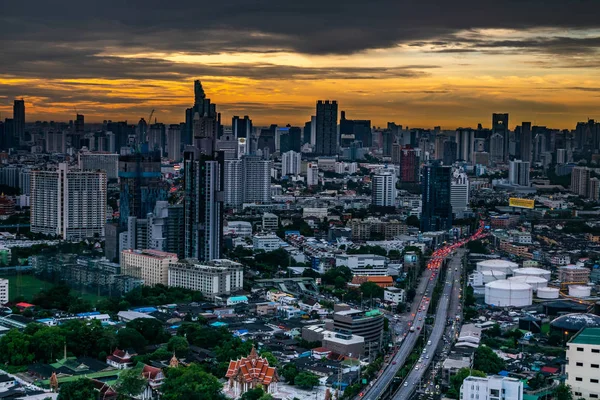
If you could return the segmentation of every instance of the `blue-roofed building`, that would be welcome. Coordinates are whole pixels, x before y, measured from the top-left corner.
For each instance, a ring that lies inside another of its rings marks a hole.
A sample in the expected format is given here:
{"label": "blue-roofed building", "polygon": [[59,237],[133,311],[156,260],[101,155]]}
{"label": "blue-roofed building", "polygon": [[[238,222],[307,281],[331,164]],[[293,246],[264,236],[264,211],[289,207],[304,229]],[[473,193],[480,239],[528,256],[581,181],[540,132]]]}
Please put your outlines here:
{"label": "blue-roofed building", "polygon": [[247,296],[232,296],[227,299],[226,304],[228,306],[245,303],[246,304],[248,304],[248,300]]}
{"label": "blue-roofed building", "polygon": [[131,310],[134,311],[147,314],[152,313],[158,311],[155,307],[142,307],[138,308]]}
{"label": "blue-roofed building", "polygon": [[211,324],[209,325],[212,327],[218,328],[221,327],[227,327],[228,325],[229,324],[222,322],[218,321]]}

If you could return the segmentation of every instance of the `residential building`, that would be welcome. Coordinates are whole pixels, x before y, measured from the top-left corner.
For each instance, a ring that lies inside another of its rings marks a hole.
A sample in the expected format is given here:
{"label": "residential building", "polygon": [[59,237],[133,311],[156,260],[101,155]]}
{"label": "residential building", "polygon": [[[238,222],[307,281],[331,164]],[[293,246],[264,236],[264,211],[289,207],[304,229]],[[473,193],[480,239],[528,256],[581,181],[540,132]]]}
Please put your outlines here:
{"label": "residential building", "polygon": [[451,183],[451,201],[452,211],[456,219],[457,218],[462,218],[466,209],[468,208],[469,202],[469,181],[468,177],[465,173],[458,170],[454,170]]}
{"label": "residential building", "polygon": [[224,233],[235,235],[240,237],[244,237],[251,236],[253,231],[252,224],[247,221],[228,221],[226,226],[224,228]]}
{"label": "residential building", "polygon": [[13,107],[13,135],[16,140],[16,144],[23,144],[25,141],[25,103],[23,99],[19,100],[14,100]]}
{"label": "residential building", "polygon": [[316,142],[315,151],[316,155],[334,156],[338,154],[338,141],[337,124],[338,106],[337,101],[319,100],[316,106]]}
{"label": "residential building", "polygon": [[168,285],[168,268],[170,263],[177,262],[178,258],[176,254],[146,249],[148,250],[125,250],[121,252],[121,269],[122,273],[140,279],[144,280],[144,285],[149,286],[153,286],[157,284]]}
{"label": "residential building", "polygon": [[299,175],[301,171],[301,153],[290,150],[290,151],[281,154],[282,160],[282,176],[291,175]]}
{"label": "residential building", "polygon": [[61,237],[66,240],[80,240],[96,237],[104,237],[105,233],[107,193],[107,178],[105,172],[93,171],[69,170],[66,163],[60,163],[57,170],[40,170],[32,171],[31,180],[31,232]]}
{"label": "residential building", "polygon": [[406,294],[404,289],[402,289],[394,287],[387,287],[384,291],[384,301],[389,302],[395,305],[406,302]]}
{"label": "residential building", "polygon": [[201,292],[206,297],[213,299],[217,296],[224,296],[243,289],[243,265],[229,260],[215,260],[205,263],[200,263],[196,260],[189,259],[184,261],[170,263],[168,267],[168,285],[171,287],[179,287]]}
{"label": "residential building", "polygon": [[576,194],[582,196],[588,196],[588,185],[590,178],[590,169],[586,167],[575,167],[572,169],[571,180],[571,191]]}
{"label": "residential building", "polygon": [[517,379],[499,376],[491,376],[484,378],[480,377],[468,376],[463,382],[460,389],[460,400],[471,400],[475,399],[484,400],[523,400],[523,382]]}
{"label": "residential building", "polygon": [[600,181],[598,178],[594,177],[595,178],[590,178],[588,182],[588,197],[592,200],[598,201],[600,198]]}
{"label": "residential building", "polygon": [[275,231],[278,229],[279,225],[279,219],[277,215],[270,213],[264,213],[262,217],[262,225],[263,231]]}
{"label": "residential building", "polygon": [[367,282],[371,282],[382,288],[388,288],[393,286],[394,284],[393,278],[390,276],[365,276],[355,275],[352,280],[350,284],[352,286],[359,286]]}
{"label": "residential building", "polygon": [[319,171],[318,164],[316,163],[308,163],[307,168],[307,186],[317,186],[319,183]]}
{"label": "residential building", "polygon": [[265,235],[255,235],[253,238],[253,247],[254,251],[261,250],[267,252],[273,251],[279,249],[284,244],[278,236],[274,234],[269,234]]}
{"label": "residential building", "polygon": [[0,278],[0,306],[9,302],[9,280],[7,279]]}
{"label": "residential building", "polygon": [[271,171],[273,164],[271,160],[264,160],[260,157],[251,155],[247,155],[242,158],[243,185],[241,186],[243,194],[243,203],[253,203],[266,204],[271,203]]}
{"label": "residential building", "polygon": [[168,126],[167,135],[167,141],[166,146],[169,160],[176,162],[180,162],[182,159],[182,154],[181,147],[182,149],[181,136],[181,124],[172,124]]}
{"label": "residential building", "polygon": [[450,166],[444,166],[437,164],[426,165],[423,169],[421,227],[422,232],[449,230],[452,226],[451,182],[452,178],[452,171]]}
{"label": "residential building", "polygon": [[242,159],[224,160],[224,206],[235,208],[241,207],[244,201],[244,194],[242,189],[244,182],[242,163]]}
{"label": "residential building", "polygon": [[106,172],[107,179],[111,180],[115,180],[118,178],[119,154],[104,152],[99,152],[81,151],[78,155],[79,168],[82,170],[100,170]]}
{"label": "residential building", "polygon": [[375,173],[372,179],[372,204],[375,206],[380,206],[391,207],[395,206],[395,203],[397,195],[396,185],[397,179],[395,171],[392,169],[381,169]]}
{"label": "residential building", "polygon": [[583,283],[587,284],[589,280],[591,270],[583,266],[569,265],[559,267],[558,272],[558,277],[561,282],[565,283],[569,282],[576,283]]}
{"label": "residential building", "polygon": [[510,161],[509,168],[509,183],[515,185],[525,186],[529,186],[530,182],[530,162],[526,162],[521,160],[514,160]]}
{"label": "residential building", "polygon": [[570,264],[571,260],[569,255],[565,254],[555,254],[550,257],[550,263],[553,265],[557,265],[559,266],[566,265]]}
{"label": "residential building", "polygon": [[594,328],[586,327],[581,330],[570,339],[567,344],[566,358],[567,360],[566,371],[567,379],[565,383],[570,386],[574,398],[595,399],[600,398],[600,328]]}

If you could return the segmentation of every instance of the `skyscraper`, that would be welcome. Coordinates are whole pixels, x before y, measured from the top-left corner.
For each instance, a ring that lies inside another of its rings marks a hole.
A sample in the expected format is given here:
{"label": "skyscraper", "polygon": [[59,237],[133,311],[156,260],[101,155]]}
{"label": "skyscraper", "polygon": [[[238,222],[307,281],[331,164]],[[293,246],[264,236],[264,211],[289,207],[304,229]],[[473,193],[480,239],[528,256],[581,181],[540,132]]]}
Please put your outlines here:
{"label": "skyscraper", "polygon": [[455,141],[457,145],[457,159],[467,162],[472,162],[472,154],[474,150],[474,145],[475,131],[469,128],[457,128],[455,135]]}
{"label": "skyscraper", "polygon": [[374,174],[372,182],[372,204],[375,206],[379,206],[390,207],[395,206],[395,202],[397,195],[396,183],[397,179],[395,171],[393,168],[389,169],[385,168],[386,169],[381,169]]}
{"label": "skyscraper", "polygon": [[289,151],[282,154],[282,176],[291,175],[296,175],[300,174],[301,158],[301,154],[297,152],[293,151]]}
{"label": "skyscraper", "polygon": [[352,120],[346,119],[345,111],[341,111],[340,122],[340,145],[346,147],[356,141],[361,142],[363,147],[371,147],[372,143],[371,130],[371,120]]}
{"label": "skyscraper", "polygon": [[31,171],[31,232],[57,236],[65,240],[80,240],[96,237],[104,237],[105,232],[107,191],[107,178],[105,172],[93,171],[69,170],[67,163],[60,163],[57,170]]}
{"label": "skyscraper", "polygon": [[447,140],[443,142],[443,149],[442,160],[444,165],[452,165],[457,159],[457,152],[458,148],[457,143],[451,140]]}
{"label": "skyscraper", "polygon": [[224,161],[224,202],[225,206],[234,208],[241,207],[243,203],[243,190],[244,180],[242,170],[242,159],[231,159]]}
{"label": "skyscraper", "polygon": [[522,122],[520,131],[519,146],[519,156],[523,161],[532,162],[532,154],[533,142],[531,126],[531,122]]}
{"label": "skyscraper", "polygon": [[451,183],[452,175],[452,170],[450,166],[443,166],[438,163],[435,163],[424,166],[423,170],[422,191],[422,203],[421,228],[422,232],[448,230],[452,227]]}
{"label": "skyscraper", "polygon": [[181,146],[181,126],[178,124],[170,124],[167,133],[167,148],[168,156],[171,161],[177,162],[181,161],[182,157]]}
{"label": "skyscraper", "polygon": [[24,100],[14,100],[13,109],[14,132],[13,135],[15,138],[16,143],[20,144],[25,141],[25,105]]}
{"label": "skyscraper", "polygon": [[530,163],[520,160],[514,160],[510,161],[509,168],[509,181],[511,184],[523,186],[529,186],[530,180]]}
{"label": "skyscraper", "polygon": [[337,123],[338,108],[337,101],[331,101],[327,100],[323,101],[319,100],[316,106],[316,149],[315,154],[320,155],[333,156],[338,155],[338,146]]}
{"label": "skyscraper", "polygon": [[457,169],[453,173],[451,185],[451,199],[452,211],[455,218],[462,218],[465,210],[467,209],[469,202],[469,180],[467,175],[463,172]]}
{"label": "skyscraper", "polygon": [[590,170],[586,167],[574,167],[572,171],[571,180],[571,192],[581,196],[588,196],[589,191],[588,186],[590,178]]}
{"label": "skyscraper", "polygon": [[499,163],[503,162],[505,158],[504,153],[505,149],[504,142],[504,138],[502,134],[498,133],[493,133],[490,138],[490,156],[492,163]]}
{"label": "skyscraper", "polygon": [[232,116],[232,133],[236,139],[243,138],[250,139],[253,128],[252,124],[252,120],[246,115],[242,119],[238,116]]}
{"label": "skyscraper", "polygon": [[400,150],[400,181],[404,183],[419,183],[419,158],[415,149],[409,148],[407,147]]}
{"label": "skyscraper", "polygon": [[247,155],[242,158],[242,166],[244,181],[242,186],[244,203],[253,203],[266,204],[271,202],[271,193],[270,189],[271,183],[271,170],[273,163],[269,160],[265,160],[260,157],[251,155]]}
{"label": "skyscraper", "polygon": [[[509,113],[494,113],[492,117],[492,132],[501,135],[503,140],[503,161],[508,161],[509,153]],[[494,153],[491,149],[492,157],[494,159]]]}
{"label": "skyscraper", "polygon": [[201,83],[197,80],[194,84],[195,102],[194,106],[186,111],[186,122],[191,115],[193,145],[187,147],[184,152],[184,253],[186,258],[192,258],[204,261],[220,258],[222,243],[224,170],[224,153],[216,150],[216,140],[219,133],[220,118],[216,111],[216,105],[211,103],[204,93]]}

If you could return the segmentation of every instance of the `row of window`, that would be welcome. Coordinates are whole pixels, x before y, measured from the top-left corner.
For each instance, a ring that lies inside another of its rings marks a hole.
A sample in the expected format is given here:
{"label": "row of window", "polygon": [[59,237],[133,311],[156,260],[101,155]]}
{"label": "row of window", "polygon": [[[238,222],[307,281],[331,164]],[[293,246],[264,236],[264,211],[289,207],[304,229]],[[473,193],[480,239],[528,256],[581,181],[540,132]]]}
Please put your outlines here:
{"label": "row of window", "polygon": [[[589,394],[589,397],[595,399],[599,398],[599,395],[597,394]],[[583,393],[575,391],[577,392],[574,392],[574,393],[576,397],[581,396],[583,395],[581,394]]]}
{"label": "row of window", "polygon": [[[591,378],[590,381],[590,383],[599,383],[599,379]],[[582,382],[583,380],[584,379],[580,377],[576,377],[575,380],[578,382]]]}
{"label": "row of window", "polygon": [[[596,369],[600,368],[600,365],[598,364],[590,364],[591,366],[591,368],[596,368]],[[576,366],[578,367],[582,367],[585,365],[581,362],[576,362]]]}
{"label": "row of window", "polygon": [[[600,349],[594,348],[592,348],[591,351],[593,353],[600,353]],[[577,347],[576,350],[579,352],[583,352],[584,350],[585,349],[581,347]]]}

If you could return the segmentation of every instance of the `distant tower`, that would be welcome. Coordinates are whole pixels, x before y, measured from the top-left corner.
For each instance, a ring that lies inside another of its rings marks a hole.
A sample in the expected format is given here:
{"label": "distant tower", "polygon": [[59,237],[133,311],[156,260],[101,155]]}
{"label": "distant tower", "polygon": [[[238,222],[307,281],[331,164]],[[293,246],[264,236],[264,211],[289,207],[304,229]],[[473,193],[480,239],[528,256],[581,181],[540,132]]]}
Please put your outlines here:
{"label": "distant tower", "polygon": [[24,100],[14,100],[13,110],[14,136],[17,143],[23,143],[25,138],[24,139],[25,127],[25,105]]}
{"label": "distant tower", "polygon": [[509,113],[494,113],[492,117],[492,132],[497,133],[501,135],[503,139],[503,161],[507,161],[509,156]]}
{"label": "distant tower", "polygon": [[430,164],[423,167],[422,196],[422,205],[421,228],[422,232],[449,230],[452,226],[451,184],[452,174],[452,170],[450,166],[442,166],[438,164]]}
{"label": "distant tower", "polygon": [[338,108],[337,101],[331,101],[327,100],[323,101],[319,100],[316,106],[316,155],[334,156],[338,154],[337,116],[338,112]]}

